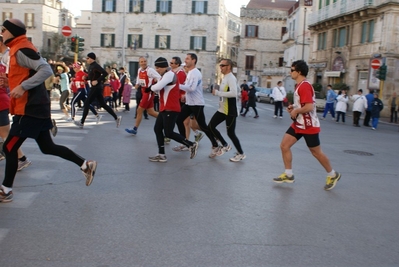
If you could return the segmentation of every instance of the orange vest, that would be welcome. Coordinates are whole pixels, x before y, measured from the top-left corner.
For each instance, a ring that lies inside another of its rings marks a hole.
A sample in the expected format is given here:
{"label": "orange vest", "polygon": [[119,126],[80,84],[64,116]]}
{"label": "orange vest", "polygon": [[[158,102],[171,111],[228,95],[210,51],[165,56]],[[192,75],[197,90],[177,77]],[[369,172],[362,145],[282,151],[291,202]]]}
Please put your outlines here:
{"label": "orange vest", "polygon": [[[50,101],[44,83],[27,91],[19,98],[11,98],[10,105],[10,114],[15,115],[26,115],[39,118],[50,118]],[[10,49],[9,53],[10,59],[9,71],[8,75],[9,81],[9,86],[11,91],[34,74],[34,70],[21,66],[18,64],[16,55],[19,50],[25,48],[31,49],[37,52],[37,50],[34,46],[26,37],[26,34],[15,38],[6,44]]]}

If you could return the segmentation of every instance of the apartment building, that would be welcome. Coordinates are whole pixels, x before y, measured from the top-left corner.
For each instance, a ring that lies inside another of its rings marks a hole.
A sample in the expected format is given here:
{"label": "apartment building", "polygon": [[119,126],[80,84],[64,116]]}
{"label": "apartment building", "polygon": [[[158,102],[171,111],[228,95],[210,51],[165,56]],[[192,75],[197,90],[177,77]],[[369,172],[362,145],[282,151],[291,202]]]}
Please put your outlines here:
{"label": "apartment building", "polygon": [[[399,80],[399,0],[320,0],[313,3],[313,12],[309,22],[311,33],[311,47],[310,60],[314,80],[323,85],[338,83],[344,83],[350,86],[350,94],[354,93],[360,88],[367,92],[367,88],[378,91],[382,90],[380,93],[384,102],[389,98],[394,91],[399,92],[398,84]],[[381,83],[376,74],[378,66],[383,64],[387,65],[388,70],[385,82]],[[373,60],[376,64],[370,64]]]}
{"label": "apartment building", "polygon": [[[151,0],[102,0],[93,2],[93,8],[88,20],[87,13],[83,12],[84,22],[77,21],[77,26],[81,25],[82,29],[76,28],[77,33],[82,30],[84,34],[78,34],[85,38],[86,53],[88,48],[97,55],[101,64],[110,64],[125,65],[133,77],[137,75],[139,57],[146,57],[150,65],[160,56],[170,59],[174,56],[179,56],[184,60],[187,53],[192,52],[197,54],[199,59],[197,66],[202,71],[204,88],[220,80],[219,70],[216,66],[221,57],[236,58],[237,48],[234,37],[240,34],[241,28],[240,19],[226,10],[223,0],[175,0],[171,1]],[[91,23],[90,32],[86,25]]]}
{"label": "apartment building", "polygon": [[275,86],[279,80],[283,80],[289,76],[289,69],[285,68],[287,63],[284,59],[284,52],[289,45],[281,41],[286,31],[288,11],[297,1],[287,1],[283,0],[279,1],[271,0],[251,0],[245,8],[241,8],[241,12],[240,16],[242,25],[242,31],[240,41],[240,45],[238,65],[238,76],[239,80],[246,80],[259,86],[271,88]]}
{"label": "apartment building", "polygon": [[38,49],[44,57],[54,58],[54,59],[58,58],[66,53],[67,47],[62,45],[61,45],[64,41],[61,34],[61,28],[64,26],[73,26],[74,21],[73,16],[68,10],[63,9],[62,2],[58,0],[0,0],[0,11],[2,22],[7,19],[14,18],[21,20],[27,26],[27,36]]}

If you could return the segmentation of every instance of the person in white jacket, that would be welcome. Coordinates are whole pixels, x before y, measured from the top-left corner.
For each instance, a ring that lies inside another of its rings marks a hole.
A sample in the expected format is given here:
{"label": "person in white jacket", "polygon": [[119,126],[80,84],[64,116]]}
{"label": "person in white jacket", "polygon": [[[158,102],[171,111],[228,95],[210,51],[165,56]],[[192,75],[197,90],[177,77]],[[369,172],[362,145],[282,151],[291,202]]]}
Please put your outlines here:
{"label": "person in white jacket", "polygon": [[347,110],[348,102],[348,97],[346,93],[346,90],[341,90],[343,91],[339,91],[337,98],[336,97],[337,102],[335,110],[337,114],[336,123],[339,123],[340,118],[342,115],[342,122],[345,123],[345,115]]}
{"label": "person in white jacket", "polygon": [[351,96],[351,101],[353,101],[353,109],[352,107],[353,115],[353,125],[356,127],[360,127],[359,123],[360,117],[361,114],[368,108],[367,99],[362,95],[363,91],[362,89],[359,89],[356,95]]}
{"label": "person in white jacket", "polygon": [[286,92],[284,87],[282,81],[277,82],[277,86],[273,88],[272,95],[272,96],[274,100],[275,109],[274,114],[274,118],[277,118],[278,112],[281,120],[282,119],[283,113],[283,101],[286,96]]}

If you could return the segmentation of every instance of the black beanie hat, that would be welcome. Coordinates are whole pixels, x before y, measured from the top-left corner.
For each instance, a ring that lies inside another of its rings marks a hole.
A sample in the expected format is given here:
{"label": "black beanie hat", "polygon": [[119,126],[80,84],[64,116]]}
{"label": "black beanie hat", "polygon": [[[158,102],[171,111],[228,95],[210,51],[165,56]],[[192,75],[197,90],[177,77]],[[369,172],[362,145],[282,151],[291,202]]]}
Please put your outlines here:
{"label": "black beanie hat", "polygon": [[170,65],[168,65],[168,61],[164,58],[162,57],[160,57],[154,61],[156,62],[154,63],[156,67],[165,68],[166,68]]}
{"label": "black beanie hat", "polygon": [[23,28],[13,23],[8,20],[5,20],[3,23],[3,27],[7,29],[14,37],[17,37],[26,34],[26,29],[24,26]]}
{"label": "black beanie hat", "polygon": [[91,52],[87,54],[87,57],[92,58],[90,59],[96,60],[96,56],[95,53]]}

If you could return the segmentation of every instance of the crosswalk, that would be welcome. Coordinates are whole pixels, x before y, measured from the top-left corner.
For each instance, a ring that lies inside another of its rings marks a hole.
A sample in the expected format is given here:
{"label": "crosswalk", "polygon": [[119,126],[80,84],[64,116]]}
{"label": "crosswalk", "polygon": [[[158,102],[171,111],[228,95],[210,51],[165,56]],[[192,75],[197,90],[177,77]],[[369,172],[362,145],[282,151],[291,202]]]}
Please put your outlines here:
{"label": "crosswalk", "polygon": [[[15,196],[12,202],[6,203],[0,203],[0,213],[6,212],[15,209],[26,209],[30,207],[40,193],[40,185],[52,184],[57,174],[58,170],[50,167],[56,164],[63,164],[65,160],[58,157],[42,154],[35,140],[31,139],[27,139],[21,147],[25,155],[32,161],[32,165],[18,172],[15,179],[13,189]],[[58,102],[52,101],[52,118],[56,121],[58,129],[57,135],[53,138],[55,143],[66,146],[74,151],[92,128],[96,126],[96,118],[91,114],[88,115],[84,129],[80,129],[72,123],[61,119],[63,115],[59,108]],[[0,245],[7,236],[10,229],[4,228],[0,217]],[[0,173],[4,178],[5,160],[0,162]],[[80,110],[77,115],[77,119],[81,117],[82,111]]]}

